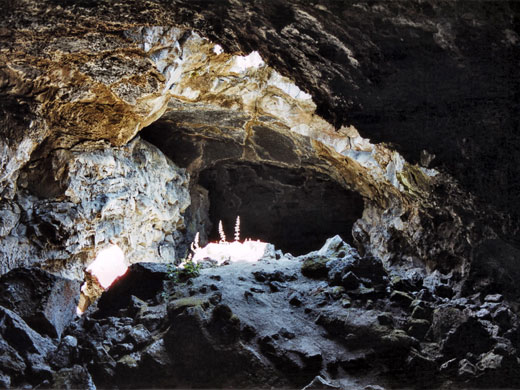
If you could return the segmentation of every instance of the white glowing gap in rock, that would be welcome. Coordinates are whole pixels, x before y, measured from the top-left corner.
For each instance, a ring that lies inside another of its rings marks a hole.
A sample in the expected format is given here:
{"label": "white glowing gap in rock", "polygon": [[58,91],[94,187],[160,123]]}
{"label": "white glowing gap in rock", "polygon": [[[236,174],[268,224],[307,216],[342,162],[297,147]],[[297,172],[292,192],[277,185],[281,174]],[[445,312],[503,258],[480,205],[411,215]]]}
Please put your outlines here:
{"label": "white glowing gap in rock", "polygon": [[111,246],[100,251],[94,262],[89,265],[87,271],[96,277],[103,288],[106,289],[111,285],[116,278],[122,275],[126,272],[128,267],[125,260],[123,251],[116,245],[111,245]]}
{"label": "white glowing gap in rock", "polygon": [[266,65],[257,51],[252,51],[249,55],[245,56],[236,56],[233,58],[233,62],[232,66],[230,70],[231,72],[242,73],[251,68],[257,69],[261,66]]}
{"label": "white glowing gap in rock", "polygon": [[223,53],[223,49],[219,44],[215,44],[214,48],[213,46],[213,52],[217,55],[221,55],[219,54]]}
{"label": "white glowing gap in rock", "polygon": [[243,262],[252,263],[258,261],[265,255],[268,243],[258,241],[250,241],[240,242],[237,241],[233,242],[211,243],[202,248],[198,248],[194,253],[193,260],[196,263],[209,259],[216,261],[219,265],[226,261],[235,262]]}

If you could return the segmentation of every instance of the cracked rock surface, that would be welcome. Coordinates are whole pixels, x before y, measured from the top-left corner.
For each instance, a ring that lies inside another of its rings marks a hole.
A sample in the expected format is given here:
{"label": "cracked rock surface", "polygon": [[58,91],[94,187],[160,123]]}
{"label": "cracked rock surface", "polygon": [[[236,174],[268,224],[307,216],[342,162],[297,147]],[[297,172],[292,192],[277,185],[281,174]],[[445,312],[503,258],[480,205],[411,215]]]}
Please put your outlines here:
{"label": "cracked rock surface", "polygon": [[[2,360],[0,368],[4,382],[16,386],[27,384],[61,387],[65,382],[87,388],[255,387],[259,388],[313,388],[319,384],[328,388],[356,389],[418,387],[436,388],[515,387],[520,384],[518,304],[497,293],[447,297],[439,285],[450,286],[441,276],[426,276],[419,271],[403,273],[394,268],[385,267],[380,260],[360,256],[356,250],[335,235],[320,250],[298,257],[286,255],[268,245],[263,257],[256,262],[237,261],[213,267],[208,258],[199,276],[184,282],[174,282],[168,278],[167,266],[157,264],[135,265],[80,318],[70,322],[61,338],[45,338],[32,329],[14,312],[1,308],[5,320],[1,328],[2,343],[11,358]],[[21,339],[35,343],[31,354],[26,354]],[[2,286],[13,286],[6,278]],[[149,278],[155,278],[154,289]]]}

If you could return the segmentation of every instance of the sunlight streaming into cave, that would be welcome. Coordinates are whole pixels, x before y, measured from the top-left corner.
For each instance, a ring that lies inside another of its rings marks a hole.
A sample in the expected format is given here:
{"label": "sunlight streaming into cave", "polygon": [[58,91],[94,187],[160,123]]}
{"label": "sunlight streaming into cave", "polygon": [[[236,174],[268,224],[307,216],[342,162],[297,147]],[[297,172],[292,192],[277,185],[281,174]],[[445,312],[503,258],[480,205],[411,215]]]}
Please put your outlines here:
{"label": "sunlight streaming into cave", "polygon": [[103,291],[109,288],[116,278],[124,274],[128,268],[124,253],[120,247],[116,245],[112,245],[100,251],[97,256],[94,262],[89,265],[85,271],[85,282],[81,288],[81,296],[76,311],[77,315],[81,316],[91,303],[100,296]]}
{"label": "sunlight streaming into cave", "polygon": [[255,69],[265,65],[265,63],[257,51],[252,51],[249,55],[245,56],[234,56],[233,60],[233,64],[230,70],[232,72],[242,73],[251,68]]}
{"label": "sunlight streaming into cave", "polygon": [[210,243],[204,247],[196,249],[194,253],[193,260],[196,264],[209,258],[216,261],[220,265],[226,261],[235,262],[243,262],[252,263],[261,259],[266,252],[267,247],[267,243],[259,241],[253,241],[247,240],[243,242],[236,241],[230,242]]}
{"label": "sunlight streaming into cave", "polygon": [[124,274],[128,267],[125,260],[124,254],[120,247],[116,245],[112,245],[107,248],[100,251],[94,262],[90,264],[86,271],[90,273],[96,277],[103,288],[106,289],[111,285],[116,278]]}

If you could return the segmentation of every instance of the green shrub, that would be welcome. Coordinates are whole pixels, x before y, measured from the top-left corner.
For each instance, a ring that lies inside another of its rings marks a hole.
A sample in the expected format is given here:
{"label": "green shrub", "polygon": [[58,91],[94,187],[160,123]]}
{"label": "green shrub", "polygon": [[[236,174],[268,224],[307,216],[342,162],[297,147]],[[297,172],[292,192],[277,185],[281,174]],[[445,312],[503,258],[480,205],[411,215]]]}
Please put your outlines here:
{"label": "green shrub", "polygon": [[186,280],[200,276],[201,265],[193,262],[190,257],[178,266],[172,263],[167,264],[168,270],[168,278],[175,283],[188,281]]}

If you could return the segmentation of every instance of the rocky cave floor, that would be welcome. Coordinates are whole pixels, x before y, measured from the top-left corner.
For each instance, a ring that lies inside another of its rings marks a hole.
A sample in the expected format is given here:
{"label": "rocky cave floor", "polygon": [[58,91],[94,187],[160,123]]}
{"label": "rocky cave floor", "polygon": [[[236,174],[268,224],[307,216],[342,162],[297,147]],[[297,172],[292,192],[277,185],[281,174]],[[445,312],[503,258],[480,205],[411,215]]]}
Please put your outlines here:
{"label": "rocky cave floor", "polygon": [[487,388],[520,386],[519,359],[520,329],[516,306],[499,294],[454,295],[449,278],[437,272],[427,275],[419,269],[404,271],[383,264],[377,258],[360,256],[355,250],[335,235],[318,251],[297,257],[285,255],[270,244],[258,262],[229,262],[217,267],[207,260],[199,276],[182,282],[172,282],[166,264],[146,263],[133,264],[80,318],[75,315],[79,282],[61,278],[36,268],[18,268],[0,277],[0,388],[43,388],[325,388],[357,389],[406,388]]}

